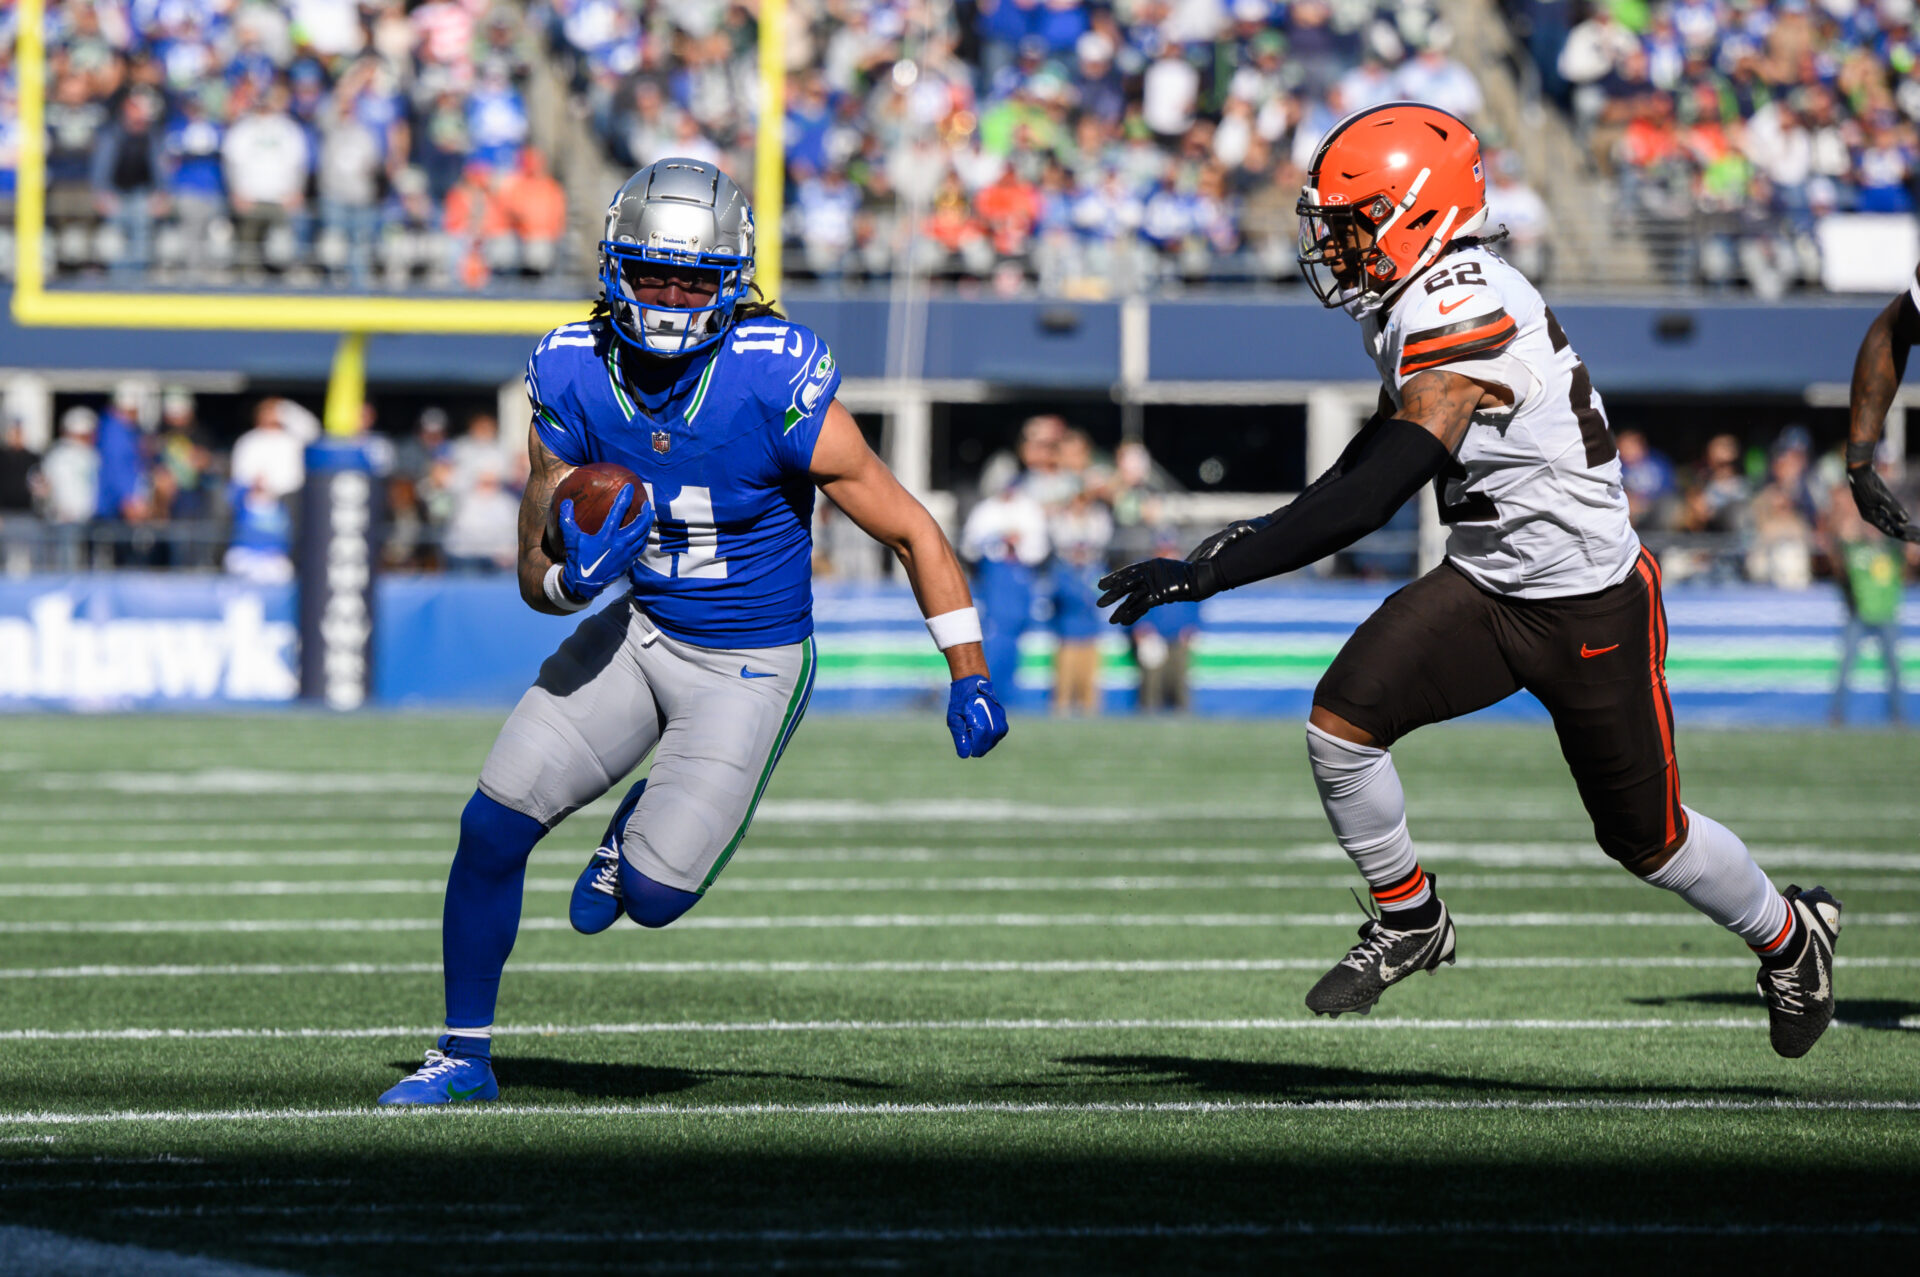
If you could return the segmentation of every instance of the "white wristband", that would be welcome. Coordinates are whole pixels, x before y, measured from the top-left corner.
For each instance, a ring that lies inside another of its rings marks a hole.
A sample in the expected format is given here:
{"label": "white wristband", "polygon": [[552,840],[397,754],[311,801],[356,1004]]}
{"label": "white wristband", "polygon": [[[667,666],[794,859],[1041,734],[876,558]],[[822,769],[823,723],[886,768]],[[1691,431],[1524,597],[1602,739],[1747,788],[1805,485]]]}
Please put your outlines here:
{"label": "white wristband", "polygon": [[590,605],[591,600],[576,600],[566,590],[561,580],[562,564],[551,564],[543,579],[543,590],[548,601],[563,612],[570,613],[579,611]]}
{"label": "white wristband", "polygon": [[937,647],[943,651],[961,644],[982,641],[983,635],[977,609],[971,606],[926,618],[927,628]]}

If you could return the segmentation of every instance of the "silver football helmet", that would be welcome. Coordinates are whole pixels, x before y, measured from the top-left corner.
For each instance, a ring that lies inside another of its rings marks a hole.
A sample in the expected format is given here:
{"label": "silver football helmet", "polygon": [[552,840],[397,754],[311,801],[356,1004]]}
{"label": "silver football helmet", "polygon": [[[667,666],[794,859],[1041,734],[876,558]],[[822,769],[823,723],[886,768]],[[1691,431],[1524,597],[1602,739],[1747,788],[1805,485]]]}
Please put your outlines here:
{"label": "silver football helmet", "polygon": [[[749,296],[754,264],[754,227],[751,207],[738,185],[715,165],[696,159],[668,157],[641,169],[617,191],[607,211],[605,236],[600,245],[600,277],[616,336],[649,355],[670,358],[689,354],[717,342],[732,324],[736,306]],[[715,274],[716,289],[710,305],[682,308],[640,304],[634,285],[660,266],[692,267]]]}

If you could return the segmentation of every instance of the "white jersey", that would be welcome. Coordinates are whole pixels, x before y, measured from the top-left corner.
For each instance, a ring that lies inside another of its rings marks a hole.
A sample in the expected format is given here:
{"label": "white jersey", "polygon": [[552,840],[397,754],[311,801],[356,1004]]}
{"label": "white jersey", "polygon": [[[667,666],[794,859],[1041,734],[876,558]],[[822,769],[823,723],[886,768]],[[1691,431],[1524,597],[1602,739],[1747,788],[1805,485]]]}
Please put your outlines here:
{"label": "white jersey", "polygon": [[1365,342],[1398,411],[1403,384],[1417,373],[1440,368],[1511,390],[1513,407],[1477,413],[1438,488],[1441,520],[1449,526],[1447,558],[1481,588],[1506,597],[1549,598],[1591,593],[1620,582],[1631,569],[1641,546],[1629,520],[1619,461],[1600,396],[1592,387],[1587,370],[1537,291],[1519,272],[1483,247],[1450,252],[1408,286],[1390,307],[1362,322]]}

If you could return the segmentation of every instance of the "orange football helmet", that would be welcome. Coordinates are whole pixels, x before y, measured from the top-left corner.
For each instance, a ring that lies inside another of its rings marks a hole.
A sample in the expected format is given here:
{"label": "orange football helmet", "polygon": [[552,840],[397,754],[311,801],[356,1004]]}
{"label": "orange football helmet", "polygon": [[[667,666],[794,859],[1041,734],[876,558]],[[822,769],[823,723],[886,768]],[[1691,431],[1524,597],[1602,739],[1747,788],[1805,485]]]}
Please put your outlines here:
{"label": "orange football helmet", "polygon": [[[1464,122],[1444,110],[1413,102],[1391,102],[1357,111],[1336,124],[1316,148],[1297,210],[1301,220],[1299,264],[1307,282],[1326,307],[1340,306],[1356,319],[1383,306],[1440,255],[1450,241],[1476,232],[1488,217],[1479,139]],[[1362,247],[1359,230],[1370,234],[1372,242]]]}

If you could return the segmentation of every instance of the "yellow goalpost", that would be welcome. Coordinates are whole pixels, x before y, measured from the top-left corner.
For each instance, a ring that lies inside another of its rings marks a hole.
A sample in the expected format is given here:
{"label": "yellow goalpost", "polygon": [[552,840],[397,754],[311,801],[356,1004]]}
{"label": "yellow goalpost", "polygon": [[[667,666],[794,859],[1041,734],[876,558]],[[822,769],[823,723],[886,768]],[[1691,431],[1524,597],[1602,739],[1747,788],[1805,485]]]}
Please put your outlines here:
{"label": "yellow goalpost", "polygon": [[[18,0],[16,57],[20,132],[15,209],[16,255],[12,314],[24,326],[334,332],[343,334],[328,389],[326,423],[329,432],[352,433],[358,426],[358,406],[364,395],[364,346],[369,333],[432,333],[456,335],[534,335],[583,317],[585,300],[531,300],[387,297],[317,293],[122,291],[47,287],[42,258],[45,229],[45,0]],[[784,24],[786,0],[761,0],[759,37],[762,96],[756,141],[757,277],[770,297],[776,294],[780,276],[780,233],[784,147]]]}

